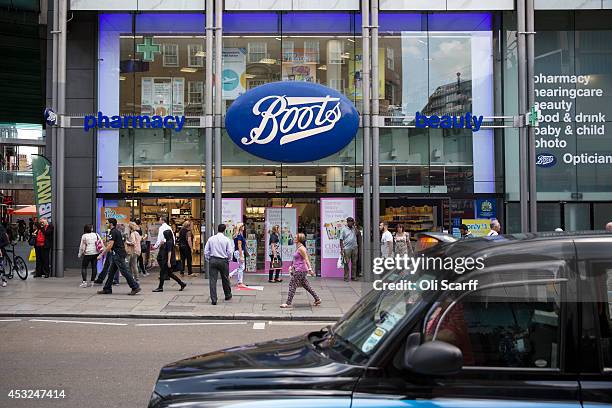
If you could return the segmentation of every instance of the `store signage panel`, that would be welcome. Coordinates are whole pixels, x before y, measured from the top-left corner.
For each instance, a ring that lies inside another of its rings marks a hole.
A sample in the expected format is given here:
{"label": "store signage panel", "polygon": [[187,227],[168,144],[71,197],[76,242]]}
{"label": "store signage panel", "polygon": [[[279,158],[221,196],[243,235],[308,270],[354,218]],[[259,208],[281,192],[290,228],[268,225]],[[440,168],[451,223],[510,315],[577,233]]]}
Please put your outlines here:
{"label": "store signage panel", "polygon": [[227,111],[225,124],[230,138],[242,149],[256,156],[272,161],[293,163],[314,161],[331,155],[339,151],[350,143],[357,133],[359,122],[357,109],[345,96],[333,89],[315,83],[292,81],[284,81],[265,84],[254,88],[238,98]]}

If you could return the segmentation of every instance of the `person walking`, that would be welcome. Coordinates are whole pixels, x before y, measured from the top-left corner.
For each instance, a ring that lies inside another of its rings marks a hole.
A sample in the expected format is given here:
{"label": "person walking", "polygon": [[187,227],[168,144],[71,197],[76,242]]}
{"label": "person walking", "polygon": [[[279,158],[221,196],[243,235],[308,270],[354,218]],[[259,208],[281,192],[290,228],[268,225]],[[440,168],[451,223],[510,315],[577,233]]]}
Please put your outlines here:
{"label": "person walking", "polygon": [[393,237],[391,233],[388,229],[388,224],[385,222],[381,222],[379,225],[379,229],[381,233],[381,239],[380,243],[381,251],[381,257],[386,258],[393,257]]}
{"label": "person walking", "polygon": [[244,284],[244,272],[246,268],[246,258],[248,255],[246,248],[245,228],[243,223],[238,223],[236,227],[237,232],[234,237],[234,251],[233,253],[234,261],[238,263],[238,267],[232,271],[229,275],[230,279],[231,277],[236,276],[237,281],[236,288],[243,288],[248,286]]}
{"label": "person walking", "polygon": [[173,237],[172,231],[168,230],[164,230],[164,242],[160,247],[158,252],[157,259],[160,269],[159,286],[151,292],[163,292],[163,288],[166,277],[169,277],[178,283],[180,287],[179,291],[183,291],[187,285],[179,278],[174,273],[177,266],[177,262],[175,252],[175,243]]}
{"label": "person walking", "polygon": [[212,305],[217,305],[217,280],[220,274],[222,282],[222,285],[226,302],[232,298],[231,287],[229,277],[229,261],[232,256],[233,250],[232,242],[225,236],[226,224],[219,224],[217,230],[217,234],[210,237],[206,243],[204,251],[205,257],[209,264],[209,278],[210,296]]}
{"label": "person walking", "polygon": [[17,222],[18,226],[18,241],[26,241],[26,225],[24,220],[20,220]]}
{"label": "person walking", "polygon": [[36,261],[36,268],[34,277],[38,277],[42,276],[45,278],[49,278],[51,273],[50,268],[50,255],[53,244],[53,226],[49,224],[46,218],[41,218],[38,225],[38,229],[36,233],[35,249]]}
{"label": "person walking", "polygon": [[404,228],[402,224],[398,224],[396,228],[395,241],[395,254],[403,257],[404,256],[413,257],[414,255],[411,243],[410,242],[410,237],[409,233],[405,232]]}
{"label": "person walking", "polygon": [[141,251],[139,256],[137,260],[138,261],[138,265],[140,269],[140,273],[144,276],[148,276],[149,275],[145,266],[144,258],[146,254],[149,250],[149,244],[147,240],[148,236],[149,235],[144,232],[141,221],[139,218],[135,220],[137,227],[137,231],[141,238],[141,244],[140,242]]}
{"label": "person walking", "polygon": [[106,221],[110,224],[111,229],[109,233],[110,237],[104,250],[98,255],[98,259],[101,259],[106,252],[110,252],[112,255],[109,261],[110,263],[109,273],[105,283],[103,289],[97,292],[99,294],[112,294],[112,284],[115,274],[118,272],[125,277],[131,291],[128,295],[135,295],[141,291],[139,284],[134,279],[132,275],[129,271],[125,259],[127,254],[126,253],[124,240],[122,234],[117,228],[117,220],[114,218],[110,218]]}
{"label": "person walking", "polygon": [[342,227],[339,239],[341,255],[342,256],[344,272],[344,281],[348,282],[349,278],[349,262],[351,263],[350,276],[351,280],[356,281],[358,280],[357,273],[357,267],[359,252],[359,248],[357,239],[355,223],[353,217],[348,217],[346,220],[346,225]]}
{"label": "person walking", "polygon": [[34,224],[33,218],[29,218],[28,225],[28,229],[30,237],[31,236],[34,234],[35,226],[35,222]]}
{"label": "person walking", "polygon": [[363,235],[362,230],[359,224],[355,220],[355,232],[357,240],[358,248],[358,254],[356,271],[358,279],[359,278],[361,278],[363,272],[361,267],[362,257],[363,239]]}
{"label": "person walking", "polygon": [[193,241],[192,222],[188,220],[184,222],[182,227],[178,235],[178,243],[180,255],[180,259],[181,265],[180,270],[181,270],[180,274],[184,275],[186,264],[188,271],[188,276],[191,276],[193,274],[192,265]]}
{"label": "person walking", "polygon": [[306,237],[304,233],[298,233],[296,237],[296,251],[293,256],[293,263],[291,267],[291,279],[289,283],[289,290],[286,303],[280,305],[281,308],[291,308],[293,299],[297,288],[302,287],[309,293],[312,295],[315,301],[313,306],[319,306],[321,303],[321,299],[310,285],[306,275],[315,276],[312,268],[307,250],[305,246],[306,241]]}
{"label": "person walking", "polygon": [[161,224],[158,231],[158,234],[156,242],[153,246],[153,249],[157,249],[165,242],[164,233],[167,229],[171,231],[173,241],[175,241],[175,236],[171,226],[167,224],[167,218],[163,216],[159,216],[159,221]]}
{"label": "person walking", "polygon": [[138,225],[134,222],[130,222],[128,225],[128,237],[126,241],[126,251],[128,258],[128,263],[131,272],[134,278],[138,282],[139,280],[139,275],[138,258],[141,254],[141,236],[138,232]]}
{"label": "person walking", "polygon": [[282,270],[282,260],[280,244],[280,239],[279,235],[280,227],[279,225],[274,225],[271,230],[268,244],[270,251],[270,258],[269,281],[271,283],[279,283],[283,281],[279,277]]}
{"label": "person walking", "polygon": [[493,236],[498,236],[501,231],[501,226],[500,222],[496,219],[492,219],[491,222],[491,231],[486,235],[490,237]]}
{"label": "person walking", "polygon": [[97,233],[93,232],[93,226],[87,223],[84,227],[84,232],[81,238],[79,248],[78,257],[82,259],[81,271],[82,277],[82,282],[79,287],[84,288],[88,287],[87,278],[87,269],[88,265],[91,265],[91,278],[89,286],[93,286],[97,275],[97,258],[103,246],[101,238]]}

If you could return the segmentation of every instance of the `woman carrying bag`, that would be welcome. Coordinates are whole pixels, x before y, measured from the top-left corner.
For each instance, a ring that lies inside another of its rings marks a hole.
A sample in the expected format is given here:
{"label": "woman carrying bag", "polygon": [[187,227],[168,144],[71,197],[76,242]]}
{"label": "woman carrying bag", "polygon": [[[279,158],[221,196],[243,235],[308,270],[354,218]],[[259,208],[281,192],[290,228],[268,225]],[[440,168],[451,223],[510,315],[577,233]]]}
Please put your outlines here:
{"label": "woman carrying bag", "polygon": [[314,276],[314,274],[306,247],[305,248],[306,236],[302,233],[298,233],[297,236],[296,251],[293,257],[293,263],[290,269],[291,275],[291,279],[289,285],[289,290],[286,304],[285,303],[279,306],[282,308],[291,308],[293,298],[298,287],[303,287],[306,291],[312,295],[315,301],[313,306],[319,306],[321,302],[320,298],[311,286],[307,279],[307,275]]}
{"label": "woman carrying bag", "polygon": [[[84,232],[81,238],[78,255],[79,258],[83,257],[81,269],[82,277],[82,283],[78,286],[84,288],[94,285],[97,273],[97,258],[103,248],[103,243],[101,238],[97,233],[93,232],[93,226],[87,223],[84,227]],[[91,277],[90,284],[87,283],[87,268],[90,263],[91,265]]]}
{"label": "woman carrying bag", "polygon": [[279,235],[279,231],[280,227],[278,225],[274,225],[271,231],[269,241],[270,257],[269,283],[279,283],[283,281],[279,276],[282,270],[282,264],[280,248],[279,243],[280,242]]}

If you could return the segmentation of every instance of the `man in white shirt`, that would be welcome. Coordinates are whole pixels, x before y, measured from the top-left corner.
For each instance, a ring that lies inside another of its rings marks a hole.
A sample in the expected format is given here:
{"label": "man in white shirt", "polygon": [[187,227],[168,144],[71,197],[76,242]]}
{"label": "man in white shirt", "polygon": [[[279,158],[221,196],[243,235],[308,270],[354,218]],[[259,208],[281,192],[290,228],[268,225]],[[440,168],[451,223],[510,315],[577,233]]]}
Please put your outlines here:
{"label": "man in white shirt", "polygon": [[153,245],[153,249],[158,249],[161,244],[165,243],[165,239],[163,235],[164,231],[169,230],[173,233],[172,234],[174,242],[176,242],[176,240],[174,234],[171,227],[168,225],[166,217],[160,216],[158,221],[162,223],[160,227],[159,227],[157,240],[155,244]]}
{"label": "man in white shirt", "polygon": [[381,256],[384,258],[388,258],[393,256],[393,237],[391,233],[388,229],[388,224],[385,222],[380,222],[379,227],[381,234]]}
{"label": "man in white shirt", "polygon": [[221,275],[222,285],[226,301],[232,298],[229,276],[229,262],[232,256],[234,248],[233,242],[224,235],[226,228],[225,224],[219,224],[217,234],[210,237],[206,243],[204,250],[205,259],[209,262],[209,282],[211,302],[213,306],[217,304],[217,280],[219,275]]}
{"label": "man in white shirt", "polygon": [[491,222],[491,229],[487,236],[495,236],[499,235],[499,232],[501,232],[501,225],[497,219],[492,219]]}

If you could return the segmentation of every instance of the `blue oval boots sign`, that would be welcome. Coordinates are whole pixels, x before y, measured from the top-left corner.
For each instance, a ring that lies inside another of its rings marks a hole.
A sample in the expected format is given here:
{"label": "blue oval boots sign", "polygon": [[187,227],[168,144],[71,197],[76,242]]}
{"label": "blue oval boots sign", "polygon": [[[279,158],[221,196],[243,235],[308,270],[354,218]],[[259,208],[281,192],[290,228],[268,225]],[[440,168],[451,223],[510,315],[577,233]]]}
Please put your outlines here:
{"label": "blue oval boots sign", "polygon": [[226,128],[230,137],[239,147],[256,156],[273,161],[284,162],[303,162],[314,161],[331,155],[341,150],[355,137],[359,126],[358,113],[354,105],[343,95],[337,91],[321,85],[307,82],[286,81],[264,84],[253,89],[236,99],[227,112],[225,122]]}

